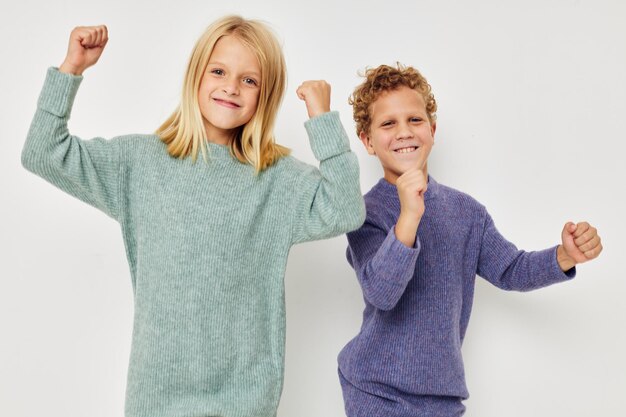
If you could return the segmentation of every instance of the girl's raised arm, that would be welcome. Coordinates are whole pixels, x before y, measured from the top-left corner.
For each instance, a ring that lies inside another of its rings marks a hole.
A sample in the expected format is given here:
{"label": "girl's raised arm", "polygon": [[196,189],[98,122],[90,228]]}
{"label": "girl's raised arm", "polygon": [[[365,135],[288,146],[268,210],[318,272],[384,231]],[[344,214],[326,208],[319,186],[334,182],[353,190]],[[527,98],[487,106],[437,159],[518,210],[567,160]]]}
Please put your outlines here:
{"label": "girl's raised arm", "polygon": [[70,39],[67,56],[60,69],[49,68],[22,154],[22,164],[29,170],[45,179],[66,192],[103,211],[113,218],[117,218],[119,214],[119,197],[120,145],[119,140],[106,140],[99,138],[87,141],[78,138],[70,134],[67,126],[73,102],[82,78],[81,74],[87,68],[97,62],[109,37],[105,26],[89,28],[81,27],[73,29]]}
{"label": "girl's raised arm", "polygon": [[307,175],[303,175],[296,187],[298,193],[294,214],[293,243],[332,237],[356,229],[362,224],[365,218],[365,210],[359,182],[359,168],[356,155],[350,151],[348,137],[341,123],[338,112],[330,112],[330,85],[324,81],[306,81],[297,90],[298,97],[305,101],[310,119],[305,124],[314,155],[320,161],[319,170],[313,170]]}

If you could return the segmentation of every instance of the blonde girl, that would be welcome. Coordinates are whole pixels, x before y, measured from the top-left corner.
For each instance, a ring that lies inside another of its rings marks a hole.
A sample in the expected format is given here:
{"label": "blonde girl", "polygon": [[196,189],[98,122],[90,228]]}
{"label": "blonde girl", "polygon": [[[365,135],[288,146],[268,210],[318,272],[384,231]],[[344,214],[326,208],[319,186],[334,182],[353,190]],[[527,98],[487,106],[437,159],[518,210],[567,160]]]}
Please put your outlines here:
{"label": "blonde girl", "polygon": [[285,89],[285,67],[281,49],[273,34],[262,23],[230,15],[212,23],[194,46],[185,77],[180,105],[154,134],[83,140],[68,133],[67,122],[84,71],[97,62],[108,41],[107,27],[77,27],[71,33],[67,55],[61,67],[49,69],[22,155],[23,166],[61,189],[100,209],[120,223],[134,291],[134,322],[125,407],[126,416],[275,417],[282,386],[285,336],[284,273],[289,249],[295,243],[334,236],[359,227],[365,216],[358,178],[358,166],[337,112],[330,112],[330,86],[322,81],[306,81],[296,92],[306,104],[310,119],[304,124],[320,168],[311,167],[289,156],[287,149],[275,143],[273,135],[276,113]]}

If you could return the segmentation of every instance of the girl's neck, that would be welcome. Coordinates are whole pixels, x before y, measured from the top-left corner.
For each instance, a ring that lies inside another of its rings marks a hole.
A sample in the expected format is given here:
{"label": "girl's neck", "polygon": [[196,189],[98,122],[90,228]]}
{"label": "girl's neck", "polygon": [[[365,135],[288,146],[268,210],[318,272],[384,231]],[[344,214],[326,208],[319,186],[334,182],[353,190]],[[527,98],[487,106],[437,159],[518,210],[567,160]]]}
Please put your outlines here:
{"label": "girl's neck", "polygon": [[238,129],[221,129],[210,124],[205,120],[204,124],[206,136],[208,142],[216,144],[225,146],[230,144],[235,138],[238,132]]}

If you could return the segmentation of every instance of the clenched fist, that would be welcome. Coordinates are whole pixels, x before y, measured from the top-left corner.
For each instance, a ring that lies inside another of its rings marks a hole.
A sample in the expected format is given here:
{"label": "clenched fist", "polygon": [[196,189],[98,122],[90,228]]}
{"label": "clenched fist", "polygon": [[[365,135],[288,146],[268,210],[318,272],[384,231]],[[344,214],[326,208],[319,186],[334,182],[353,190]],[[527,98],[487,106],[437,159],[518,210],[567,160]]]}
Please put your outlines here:
{"label": "clenched fist", "polygon": [[397,178],[396,185],[400,202],[401,210],[395,229],[396,238],[410,248],[415,244],[416,232],[422,217],[425,211],[424,194],[426,192],[428,180],[423,168],[423,164],[410,169]]}
{"label": "clenched fist", "polygon": [[330,111],[330,100],[331,86],[325,80],[314,80],[312,81],[306,81],[300,85],[296,91],[297,95],[301,100],[305,101],[309,117],[309,119]]}
{"label": "clenched fist", "polygon": [[105,25],[97,26],[77,27],[72,30],[70,36],[67,54],[63,64],[59,67],[59,71],[76,75],[80,75],[88,68],[96,63],[100,57],[108,41],[108,31]]}
{"label": "clenched fist", "polygon": [[569,222],[565,224],[562,233],[562,243],[557,250],[557,258],[559,265],[564,272],[578,264],[586,262],[597,257],[603,249],[600,237],[597,232],[597,229],[593,227],[587,222],[581,222],[576,224]]}

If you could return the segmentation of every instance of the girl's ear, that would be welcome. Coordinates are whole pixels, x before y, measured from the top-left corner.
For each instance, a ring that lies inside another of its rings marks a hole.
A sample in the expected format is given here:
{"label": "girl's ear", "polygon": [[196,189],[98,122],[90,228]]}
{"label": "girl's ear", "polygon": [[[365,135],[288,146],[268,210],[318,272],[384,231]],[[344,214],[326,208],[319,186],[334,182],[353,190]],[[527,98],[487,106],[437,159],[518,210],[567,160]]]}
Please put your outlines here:
{"label": "girl's ear", "polygon": [[369,137],[365,132],[361,131],[359,134],[359,137],[361,141],[370,155],[375,155],[375,153],[374,149],[371,145],[371,141]]}

